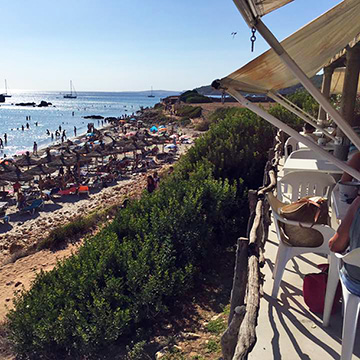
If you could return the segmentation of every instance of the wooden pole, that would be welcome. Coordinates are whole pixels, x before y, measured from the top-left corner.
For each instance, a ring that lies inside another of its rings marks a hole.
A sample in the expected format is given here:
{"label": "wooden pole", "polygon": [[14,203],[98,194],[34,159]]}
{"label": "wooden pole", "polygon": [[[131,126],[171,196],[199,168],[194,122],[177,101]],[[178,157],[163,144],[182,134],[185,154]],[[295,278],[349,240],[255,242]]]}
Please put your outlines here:
{"label": "wooden pole", "polygon": [[[345,120],[350,126],[354,126],[354,112],[358,86],[360,67],[360,45],[359,43],[352,48],[347,48],[346,59],[346,67],[343,91],[342,95],[341,108],[341,112],[342,116]],[[337,137],[341,137],[341,144],[335,144],[334,154],[336,158],[343,160],[347,160],[348,150],[349,150],[350,142],[348,138],[344,134],[342,130],[338,126],[337,133]]]}
{"label": "wooden pole", "polygon": [[246,308],[244,305],[235,308],[234,315],[229,326],[222,336],[221,341],[222,352],[224,360],[231,360],[233,357],[235,349],[237,342],[239,330],[244,317],[245,316]]}
{"label": "wooden pole", "polygon": [[235,308],[244,304],[244,300],[246,291],[247,283],[247,277],[248,273],[247,269],[248,265],[248,242],[249,242],[247,238],[239,238],[237,241],[237,246],[235,266],[234,273],[233,281],[233,285],[231,293],[230,304],[230,312],[228,322],[229,326],[234,315]]}
{"label": "wooden pole", "polygon": [[[334,67],[332,66],[326,66],[328,67],[324,67],[324,72],[322,86],[322,92],[324,96],[328,99],[330,98],[330,94],[332,77],[334,72]],[[322,121],[326,120],[326,112],[320,105],[319,108],[318,120]]]}

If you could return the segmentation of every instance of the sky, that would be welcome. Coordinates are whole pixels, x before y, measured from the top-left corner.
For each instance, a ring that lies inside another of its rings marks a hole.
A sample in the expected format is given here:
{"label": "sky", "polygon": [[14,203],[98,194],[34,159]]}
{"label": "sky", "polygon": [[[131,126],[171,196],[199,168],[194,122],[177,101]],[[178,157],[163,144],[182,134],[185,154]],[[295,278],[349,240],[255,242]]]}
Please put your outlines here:
{"label": "sky", "polygon": [[[232,0],[32,0],[2,0],[1,5],[1,20],[0,93],[5,78],[10,89],[66,91],[69,87],[69,80],[72,80],[77,91],[139,91],[151,89],[180,91],[210,84],[213,80],[228,75],[268,49],[268,45],[258,34],[254,52],[250,52],[250,39],[251,33]],[[296,0],[262,19],[280,41],[316,17],[342,1],[339,0]],[[231,32],[237,32],[234,38]]]}

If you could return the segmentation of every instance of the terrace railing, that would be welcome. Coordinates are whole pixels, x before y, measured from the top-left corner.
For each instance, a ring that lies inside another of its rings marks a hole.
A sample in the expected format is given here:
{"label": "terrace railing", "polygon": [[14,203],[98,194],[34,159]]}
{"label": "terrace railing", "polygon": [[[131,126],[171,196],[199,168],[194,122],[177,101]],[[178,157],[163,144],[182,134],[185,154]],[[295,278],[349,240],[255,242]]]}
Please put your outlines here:
{"label": "terrace railing", "polygon": [[250,216],[248,224],[247,238],[239,238],[237,242],[237,248],[232,293],[231,291],[230,312],[228,322],[228,328],[224,333],[221,340],[222,351],[224,360],[242,360],[247,359],[248,355],[252,350],[255,345],[257,339],[256,334],[256,329],[261,296],[263,295],[263,275],[260,270],[265,265],[264,248],[268,235],[269,227],[271,223],[269,207],[265,199],[265,194],[276,188],[277,184],[277,175],[279,162],[282,155],[284,141],[283,140],[283,134],[280,130],[276,136],[274,148],[269,151],[269,160],[265,166],[263,186],[260,189],[249,191],[249,200]]}

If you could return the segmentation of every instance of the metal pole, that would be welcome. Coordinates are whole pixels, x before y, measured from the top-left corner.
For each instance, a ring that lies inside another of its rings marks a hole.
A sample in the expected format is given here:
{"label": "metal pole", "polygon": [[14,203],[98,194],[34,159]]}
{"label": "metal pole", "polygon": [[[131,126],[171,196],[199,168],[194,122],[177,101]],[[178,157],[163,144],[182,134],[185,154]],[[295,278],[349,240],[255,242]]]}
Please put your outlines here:
{"label": "metal pole", "polygon": [[285,108],[293,113],[311,125],[325,134],[325,135],[335,141],[335,137],[332,135],[326,130],[320,127],[316,122],[309,119],[311,116],[305,113],[307,115],[305,115],[292,106],[296,106],[297,105],[290,103],[292,102],[287,102],[281,99],[278,95],[271,91],[267,93],[267,95],[281,105],[285,107]]}
{"label": "metal pole", "polygon": [[331,117],[343,132],[360,151],[360,139],[351,127],[331,105],[323,94],[318,90],[307,76],[291,57],[289,55],[280,43],[262,21],[259,17],[255,26],[255,27],[288,68],[309,92],[318,102],[322,107]]}
{"label": "metal pole", "polygon": [[298,141],[304,144],[314,151],[318,152],[321,156],[329,161],[345,172],[349,174],[353,177],[360,181],[360,172],[351,167],[344,162],[336,158],[328,152],[318,145],[309,139],[301,135],[296,131],[275,117],[271,115],[263,109],[254,104],[249,101],[238,91],[232,88],[229,88],[225,90],[239,102],[252,111],[276,127],[282,130],[288,134],[293,137]]}

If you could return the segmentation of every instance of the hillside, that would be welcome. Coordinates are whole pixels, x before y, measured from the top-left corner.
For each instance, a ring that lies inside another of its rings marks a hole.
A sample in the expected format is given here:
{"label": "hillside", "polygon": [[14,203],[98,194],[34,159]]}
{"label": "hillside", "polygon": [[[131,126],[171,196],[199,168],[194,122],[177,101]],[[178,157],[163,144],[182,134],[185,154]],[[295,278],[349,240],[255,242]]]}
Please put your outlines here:
{"label": "hillside", "polygon": [[[202,86],[195,89],[196,90],[197,90],[199,94],[210,96],[219,95],[221,95],[221,91],[216,90],[209,85],[205,86]],[[291,94],[300,89],[304,89],[302,85],[299,82],[298,84],[281,90],[280,91],[281,94],[286,95]],[[321,88],[322,80],[323,75],[316,75],[312,78],[312,82],[317,86],[315,87]]]}

